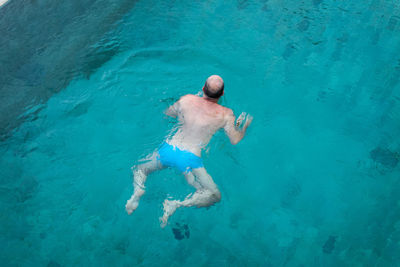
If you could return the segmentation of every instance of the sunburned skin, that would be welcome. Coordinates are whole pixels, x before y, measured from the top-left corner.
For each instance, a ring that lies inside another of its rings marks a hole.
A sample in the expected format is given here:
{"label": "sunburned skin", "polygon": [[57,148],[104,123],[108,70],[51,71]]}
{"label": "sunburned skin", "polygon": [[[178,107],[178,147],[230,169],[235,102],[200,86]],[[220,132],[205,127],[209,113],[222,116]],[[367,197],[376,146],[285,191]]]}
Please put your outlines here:
{"label": "sunburned skin", "polygon": [[169,144],[177,146],[181,149],[189,151],[200,157],[202,149],[206,147],[210,140],[217,130],[224,127],[226,123],[226,118],[231,110],[220,105],[195,95],[185,95],[167,111],[168,115],[178,118],[181,126],[172,138],[167,141]]}
{"label": "sunburned skin", "polygon": [[[223,128],[231,143],[236,144],[243,138],[248,127],[252,121],[252,116],[242,113],[235,122],[235,117],[232,110],[223,106],[218,104],[219,98],[214,98],[208,97],[205,90],[205,96],[201,97],[194,95],[186,95],[182,97],[165,111],[167,115],[178,119],[180,125],[175,134],[165,141],[170,145],[184,151],[190,152],[201,158],[201,152],[207,145],[210,141],[212,137],[219,129]],[[168,199],[164,201],[164,214],[161,218],[161,226],[165,227],[170,216],[174,213],[176,209],[183,206],[188,207],[194,206],[199,207],[208,207],[220,201],[221,195],[215,183],[204,167],[199,167],[183,173],[188,183],[196,189],[196,192],[182,201]],[[160,162],[158,152],[156,152],[148,158],[150,158],[149,162],[137,166],[134,171],[134,192],[131,198],[127,201],[126,208],[127,213],[130,214],[138,207],[140,197],[144,194],[144,183],[151,172],[167,167]],[[208,78],[206,82],[207,90],[223,90],[223,81],[221,77],[214,75]]]}

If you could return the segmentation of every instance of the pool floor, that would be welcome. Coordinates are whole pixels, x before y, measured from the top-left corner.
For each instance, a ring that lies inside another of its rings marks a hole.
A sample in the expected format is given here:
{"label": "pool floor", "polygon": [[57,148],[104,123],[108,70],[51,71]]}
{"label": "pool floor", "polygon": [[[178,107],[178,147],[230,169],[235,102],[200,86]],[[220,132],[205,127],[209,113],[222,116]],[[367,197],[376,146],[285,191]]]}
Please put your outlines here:
{"label": "pool floor", "polygon": [[[394,2],[374,0],[353,2],[322,1],[271,1],[165,1],[138,1],[113,16],[113,23],[98,33],[94,23],[97,14],[112,19],[101,9],[91,9],[87,29],[73,31],[73,21],[41,52],[31,57],[17,80],[0,80],[0,85],[9,88],[23,82],[42,94],[25,103],[17,124],[2,118],[4,124],[14,125],[0,142],[0,245],[0,261],[6,266],[371,266],[396,266],[400,264],[399,154],[400,150],[400,64],[400,6]],[[203,154],[204,165],[222,192],[222,201],[209,209],[181,208],[172,216],[166,228],[160,228],[159,218],[162,214],[162,203],[165,198],[182,199],[193,190],[177,170],[168,169],[152,174],[148,179],[146,191],[137,210],[129,217],[123,208],[132,191],[132,166],[159,146],[176,122],[162,112],[183,94],[197,94],[210,74],[219,74],[225,79],[225,94],[220,103],[233,109],[236,115],[246,111],[255,117],[243,141],[233,147],[223,132],[218,132]],[[107,4],[99,0],[89,2],[103,8]],[[123,1],[114,1],[109,8],[115,10]],[[74,46],[88,53],[86,58],[74,50]],[[82,22],[83,16],[75,18],[77,25]]]}

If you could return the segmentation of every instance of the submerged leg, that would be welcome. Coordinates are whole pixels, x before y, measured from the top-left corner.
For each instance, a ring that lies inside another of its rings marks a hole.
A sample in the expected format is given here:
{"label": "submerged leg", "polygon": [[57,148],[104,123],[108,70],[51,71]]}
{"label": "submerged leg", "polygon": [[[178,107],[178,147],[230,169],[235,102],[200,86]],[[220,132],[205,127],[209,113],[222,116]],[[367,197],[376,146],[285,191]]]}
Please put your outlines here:
{"label": "submerged leg", "polygon": [[138,206],[140,198],[145,192],[145,188],[144,184],[149,174],[164,167],[162,165],[157,158],[158,154],[156,151],[150,158],[150,161],[139,165],[133,170],[133,181],[134,191],[132,196],[127,202],[125,207],[128,214],[131,214]]}
{"label": "submerged leg", "polygon": [[189,207],[193,206],[200,207],[207,207],[212,205],[220,201],[221,197],[220,191],[218,189],[212,178],[203,167],[201,168],[193,169],[192,172],[186,173],[185,177],[188,183],[196,188],[195,193],[188,195],[183,201],[171,200],[166,199],[163,204],[164,208],[164,213],[161,219],[161,227],[165,227],[167,223],[169,217],[175,212],[177,208],[184,206],[185,207]]}

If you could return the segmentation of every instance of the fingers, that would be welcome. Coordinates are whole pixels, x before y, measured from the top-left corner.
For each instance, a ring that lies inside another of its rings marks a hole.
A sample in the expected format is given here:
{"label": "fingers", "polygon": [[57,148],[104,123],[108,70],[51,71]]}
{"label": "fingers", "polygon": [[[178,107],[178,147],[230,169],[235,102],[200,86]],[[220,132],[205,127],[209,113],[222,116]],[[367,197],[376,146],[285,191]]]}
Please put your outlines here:
{"label": "fingers", "polygon": [[249,115],[247,115],[247,118],[246,123],[249,124],[252,122],[253,118],[253,116]]}
{"label": "fingers", "polygon": [[236,124],[237,127],[241,127],[240,126],[244,120],[246,116],[246,113],[244,112],[242,112],[237,119]]}
{"label": "fingers", "polygon": [[250,116],[252,115],[245,113],[247,112],[242,112],[239,116],[236,122],[236,127],[240,128],[243,124],[243,122],[245,122],[244,124],[248,126],[252,122],[253,118],[253,116]]}

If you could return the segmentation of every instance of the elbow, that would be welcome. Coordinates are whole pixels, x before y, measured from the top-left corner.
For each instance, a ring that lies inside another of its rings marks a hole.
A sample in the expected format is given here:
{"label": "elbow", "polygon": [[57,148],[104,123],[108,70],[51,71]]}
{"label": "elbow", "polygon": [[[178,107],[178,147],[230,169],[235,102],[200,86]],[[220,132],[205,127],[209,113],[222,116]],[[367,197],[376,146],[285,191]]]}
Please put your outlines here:
{"label": "elbow", "polygon": [[230,141],[232,145],[235,145],[239,143],[241,139],[242,138],[237,138],[235,139],[231,139]]}
{"label": "elbow", "polygon": [[237,131],[235,133],[231,134],[228,135],[230,141],[232,145],[235,145],[241,141],[244,136],[244,133]]}

